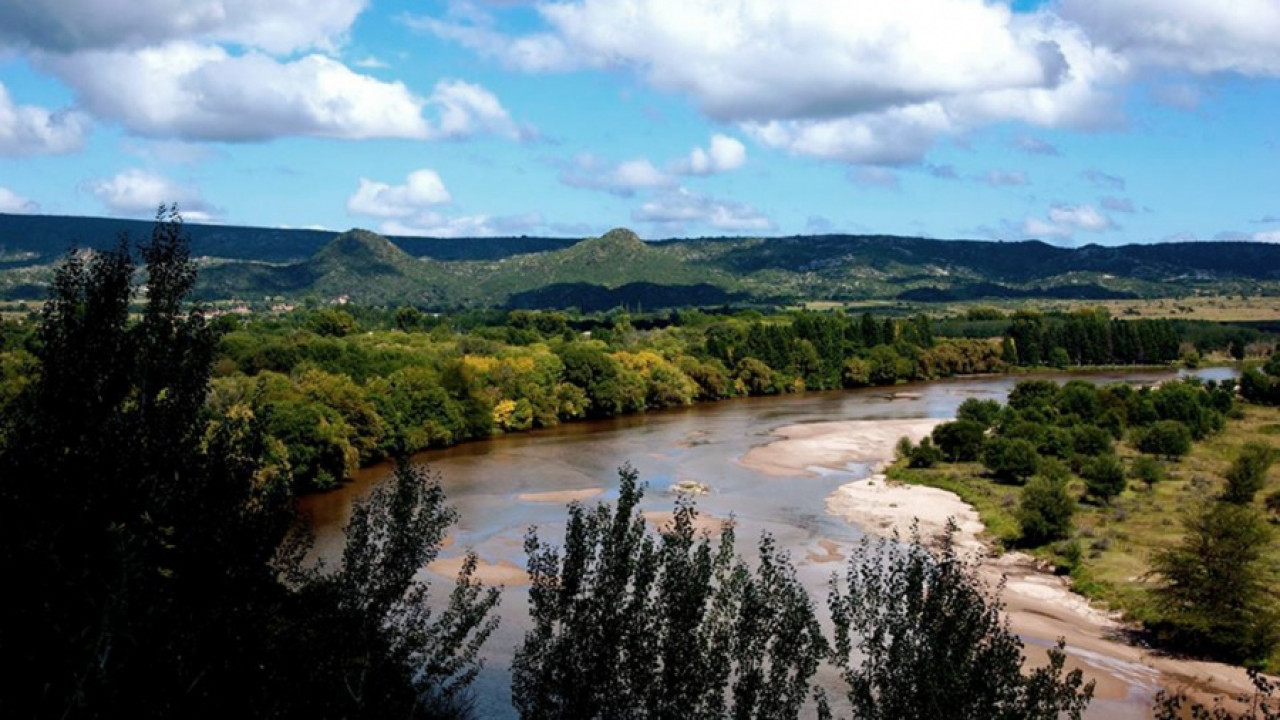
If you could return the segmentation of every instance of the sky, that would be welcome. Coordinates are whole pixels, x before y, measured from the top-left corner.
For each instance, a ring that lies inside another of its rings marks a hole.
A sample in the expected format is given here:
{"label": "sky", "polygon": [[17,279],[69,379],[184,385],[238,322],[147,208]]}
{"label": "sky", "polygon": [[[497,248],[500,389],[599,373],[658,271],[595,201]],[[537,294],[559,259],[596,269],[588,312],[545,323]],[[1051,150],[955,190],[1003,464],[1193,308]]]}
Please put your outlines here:
{"label": "sky", "polygon": [[648,238],[846,233],[1012,240],[1035,238],[1066,246],[1183,240],[1280,240],[1280,0],[560,0],[5,0],[0,5],[0,212],[151,218],[158,203],[177,202],[188,221],[448,237],[503,235],[593,236],[621,226]]}

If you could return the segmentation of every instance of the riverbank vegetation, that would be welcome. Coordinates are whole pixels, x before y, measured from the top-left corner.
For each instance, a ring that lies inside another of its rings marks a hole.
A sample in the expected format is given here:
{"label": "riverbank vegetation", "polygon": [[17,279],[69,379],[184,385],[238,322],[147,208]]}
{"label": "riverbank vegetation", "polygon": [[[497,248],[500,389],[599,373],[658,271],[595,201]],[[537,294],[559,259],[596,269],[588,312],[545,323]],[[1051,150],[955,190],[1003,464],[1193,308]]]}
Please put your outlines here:
{"label": "riverbank vegetation", "polygon": [[941,456],[936,463],[920,463],[921,447],[902,446],[903,460],[889,473],[894,479],[946,488],[977,507],[994,540],[1007,549],[1027,549],[1071,574],[1075,590],[1102,600],[1142,624],[1160,644],[1185,652],[1273,668],[1280,662],[1280,636],[1277,632],[1280,549],[1273,541],[1280,477],[1272,469],[1280,409],[1238,401],[1231,385],[1189,379],[1140,389],[1121,384],[1101,387],[1077,380],[1062,385],[1036,380],[1018,383],[1004,407],[992,401],[966,400],[956,421],[938,426],[931,440]]}

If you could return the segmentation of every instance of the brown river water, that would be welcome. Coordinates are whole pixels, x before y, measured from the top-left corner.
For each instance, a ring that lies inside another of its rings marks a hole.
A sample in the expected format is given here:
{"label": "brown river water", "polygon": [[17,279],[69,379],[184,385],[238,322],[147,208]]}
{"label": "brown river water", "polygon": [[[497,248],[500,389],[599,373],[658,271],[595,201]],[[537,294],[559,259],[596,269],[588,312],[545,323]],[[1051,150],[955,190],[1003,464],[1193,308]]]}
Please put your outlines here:
{"label": "brown river water", "polygon": [[[585,503],[616,499],[617,467],[629,462],[649,486],[641,508],[646,511],[671,511],[675,499],[669,486],[688,479],[709,486],[710,493],[697,499],[699,511],[717,518],[735,517],[739,552],[749,559],[759,533],[770,532],[790,554],[799,578],[808,586],[821,612],[831,574],[843,568],[837,557],[863,535],[859,528],[825,512],[824,501],[838,486],[867,475],[870,468],[853,464],[842,470],[815,469],[815,477],[793,478],[762,474],[736,462],[751,448],[776,439],[770,431],[786,425],[837,420],[952,418],[959,404],[970,397],[1003,400],[1022,375],[949,379],[904,386],[732,400],[602,421],[576,422],[554,428],[503,436],[420,454],[414,459],[438,473],[450,503],[461,515],[441,558],[457,557],[472,547],[484,563],[524,567],[523,536],[535,524],[542,538],[558,542],[566,515],[564,502],[545,502],[528,494],[603,489]],[[500,610],[502,624],[486,645],[486,667],[474,688],[480,718],[512,718],[508,666],[527,625],[527,591],[517,583],[508,583]],[[363,469],[354,481],[333,492],[302,498],[301,507],[315,532],[317,554],[334,559],[341,553],[342,531],[354,503],[390,475],[386,464]],[[1154,688],[1138,674],[1129,683],[1128,697],[1093,701],[1089,718],[1145,717]],[[1080,377],[1095,382],[1151,383],[1176,377],[1173,372],[1144,371],[1038,375],[1059,381]],[[453,577],[424,570],[438,600],[446,596]],[[1196,373],[1211,380],[1231,377],[1233,370],[1213,367]],[[1027,644],[1042,645],[1053,639],[1026,637]]]}

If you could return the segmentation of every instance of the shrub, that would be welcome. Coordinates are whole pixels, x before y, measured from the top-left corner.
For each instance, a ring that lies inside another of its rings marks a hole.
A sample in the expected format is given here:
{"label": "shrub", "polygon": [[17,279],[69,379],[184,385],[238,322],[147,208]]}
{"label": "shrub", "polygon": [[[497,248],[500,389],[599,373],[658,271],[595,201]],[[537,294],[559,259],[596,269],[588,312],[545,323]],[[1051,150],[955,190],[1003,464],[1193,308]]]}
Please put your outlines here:
{"label": "shrub", "polygon": [[1171,460],[1176,460],[1190,451],[1192,439],[1191,432],[1183,423],[1173,420],[1164,420],[1153,423],[1150,427],[1137,431],[1134,444],[1140,452],[1152,455],[1159,455]]}
{"label": "shrub", "polygon": [[1126,487],[1126,479],[1124,467],[1120,460],[1113,455],[1104,455],[1092,459],[1083,466],[1080,473],[1085,480],[1088,493],[1099,500],[1105,502],[1122,493]]}
{"label": "shrub", "polygon": [[982,457],[983,464],[996,479],[1006,482],[1022,483],[1037,471],[1040,459],[1034,445],[1025,439],[1012,439],[996,437],[987,442]]}
{"label": "shrub", "polygon": [[978,460],[985,437],[985,428],[981,423],[971,420],[957,420],[936,426],[931,435],[934,443],[948,461],[955,462]]}
{"label": "shrub", "polygon": [[1065,482],[1037,476],[1029,481],[1023,490],[1017,513],[1017,519],[1022,532],[1022,540],[1025,545],[1038,546],[1069,537],[1072,519],[1075,509],[1075,502],[1069,493]]}

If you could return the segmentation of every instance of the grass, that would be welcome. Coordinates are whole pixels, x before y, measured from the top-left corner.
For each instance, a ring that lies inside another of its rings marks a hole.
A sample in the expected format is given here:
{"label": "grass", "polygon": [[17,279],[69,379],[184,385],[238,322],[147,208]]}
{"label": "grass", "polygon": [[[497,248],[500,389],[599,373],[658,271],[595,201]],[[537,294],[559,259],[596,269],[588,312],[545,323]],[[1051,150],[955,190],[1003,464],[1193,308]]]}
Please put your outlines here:
{"label": "grass", "polygon": [[[1280,407],[1245,406],[1243,418],[1230,419],[1224,432],[1195,444],[1190,454],[1178,462],[1166,464],[1167,478],[1150,489],[1135,481],[1109,505],[1083,500],[1084,485],[1075,479],[1070,487],[1079,500],[1071,540],[1026,551],[1070,571],[1074,590],[1123,612],[1130,620],[1142,621],[1158,617],[1149,592],[1151,587],[1150,560],[1158,550],[1177,544],[1183,536],[1182,519],[1185,513],[1211,500],[1224,487],[1223,475],[1245,442],[1258,441],[1275,444],[1280,431]],[[907,468],[900,462],[888,471],[892,479],[950,490],[977,509],[991,539],[1004,548],[1016,547],[1020,535],[1015,513],[1022,488],[1000,484],[982,475],[982,466],[976,463],[947,464],[924,470]],[[1261,510],[1265,495],[1280,489],[1280,463],[1269,471],[1266,485],[1254,501]],[[1268,551],[1271,567],[1276,569],[1274,592],[1280,598],[1280,542],[1273,542]],[[1079,562],[1072,566],[1063,553],[1067,542],[1079,543]],[[1137,455],[1127,444],[1118,444],[1118,454],[1127,461]],[[1280,667],[1280,649],[1269,661],[1270,667]]]}

